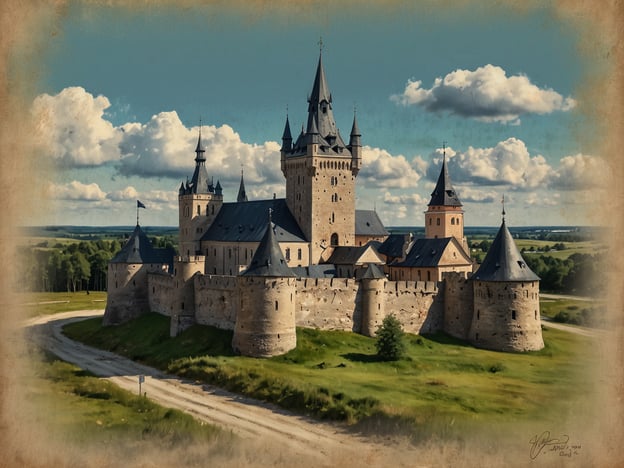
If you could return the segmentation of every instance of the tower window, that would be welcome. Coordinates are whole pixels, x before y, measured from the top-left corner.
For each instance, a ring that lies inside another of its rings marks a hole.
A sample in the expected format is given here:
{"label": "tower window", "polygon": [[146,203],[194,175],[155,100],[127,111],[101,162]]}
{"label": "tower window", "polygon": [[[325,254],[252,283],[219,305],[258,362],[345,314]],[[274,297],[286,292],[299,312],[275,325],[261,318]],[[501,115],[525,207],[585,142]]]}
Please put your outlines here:
{"label": "tower window", "polygon": [[285,253],[285,259],[288,261],[290,261],[290,248],[286,248]]}
{"label": "tower window", "polygon": [[339,242],[339,237],[337,233],[333,233],[331,236],[330,242],[332,246],[337,246]]}
{"label": "tower window", "polygon": [[439,227],[440,223],[440,218],[437,218],[436,221],[436,223]]}
{"label": "tower window", "polygon": [[517,311],[513,310],[511,312],[512,319],[515,320],[516,320],[516,312]]}
{"label": "tower window", "polygon": [[297,253],[298,259],[299,260],[303,259],[302,258],[302,250],[303,249],[299,248]]}
{"label": "tower window", "polygon": [[198,204],[197,209],[197,214],[199,217],[200,213],[200,207]]}
{"label": "tower window", "polygon": [[429,218],[429,225],[432,225],[432,218]]}
{"label": "tower window", "polygon": [[278,301],[275,301],[275,309],[277,312],[278,308]]}
{"label": "tower window", "polygon": [[455,218],[451,218],[451,225],[455,225]]}

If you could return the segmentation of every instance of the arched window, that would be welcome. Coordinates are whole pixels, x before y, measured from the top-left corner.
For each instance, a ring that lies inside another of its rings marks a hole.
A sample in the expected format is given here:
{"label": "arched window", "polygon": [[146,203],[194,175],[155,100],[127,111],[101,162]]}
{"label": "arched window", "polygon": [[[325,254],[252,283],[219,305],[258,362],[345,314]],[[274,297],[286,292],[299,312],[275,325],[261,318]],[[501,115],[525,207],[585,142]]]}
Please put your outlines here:
{"label": "arched window", "polygon": [[339,242],[339,237],[337,233],[333,233],[331,236],[330,243],[333,246],[337,246]]}
{"label": "arched window", "polygon": [[437,218],[436,221],[437,221],[436,223],[439,227],[440,223],[440,218]]}
{"label": "arched window", "polygon": [[455,225],[455,218],[451,218],[451,225]]}

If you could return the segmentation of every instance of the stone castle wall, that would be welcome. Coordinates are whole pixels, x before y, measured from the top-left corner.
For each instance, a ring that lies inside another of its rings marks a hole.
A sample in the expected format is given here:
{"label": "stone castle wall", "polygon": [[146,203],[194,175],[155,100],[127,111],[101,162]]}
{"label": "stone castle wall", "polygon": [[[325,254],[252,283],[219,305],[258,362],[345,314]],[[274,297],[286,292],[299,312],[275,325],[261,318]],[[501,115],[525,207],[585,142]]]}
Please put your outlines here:
{"label": "stone castle wall", "polygon": [[170,317],[174,315],[173,308],[174,306],[173,299],[175,291],[174,283],[174,277],[166,274],[151,274],[147,277],[149,296],[149,303],[150,311],[158,313]]}
{"label": "stone castle wall", "polygon": [[195,293],[195,310],[196,322],[199,324],[212,326],[223,329],[229,330],[233,330],[240,305],[238,281],[236,276],[206,275],[197,275],[193,278]]}
{"label": "stone castle wall", "polygon": [[385,306],[385,314],[381,319],[387,315],[393,314],[401,323],[405,332],[417,334],[434,333],[443,329],[443,299],[439,294],[438,282],[385,281],[383,291]]}
{"label": "stone castle wall", "polygon": [[361,297],[359,283],[353,279],[339,278],[301,278],[296,280],[296,326],[329,330],[339,330],[360,332],[361,326]]}
{"label": "stone castle wall", "polygon": [[444,331],[451,336],[461,339],[467,339],[471,325],[474,307],[472,283],[458,273],[448,273],[444,275]]}

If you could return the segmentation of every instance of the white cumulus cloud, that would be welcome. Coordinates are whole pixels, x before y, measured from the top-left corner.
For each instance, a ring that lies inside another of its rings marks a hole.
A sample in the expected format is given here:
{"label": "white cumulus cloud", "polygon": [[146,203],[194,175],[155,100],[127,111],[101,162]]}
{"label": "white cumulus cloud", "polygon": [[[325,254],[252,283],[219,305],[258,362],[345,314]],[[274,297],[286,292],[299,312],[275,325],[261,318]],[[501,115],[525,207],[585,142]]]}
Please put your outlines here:
{"label": "white cumulus cloud", "polygon": [[118,144],[121,140],[121,132],[104,118],[104,111],[111,106],[108,98],[100,95],[96,97],[89,93],[82,87],[69,87],[54,95],[42,94],[36,97],[32,106],[32,115],[35,123],[37,139],[42,149],[47,155],[65,166],[94,166],[118,159],[120,155]]}
{"label": "white cumulus cloud", "polygon": [[416,170],[420,166],[417,161],[411,163],[402,155],[394,156],[387,151],[383,149],[364,146],[362,149],[363,166],[356,179],[365,187],[400,188],[415,187],[421,176]]}
{"label": "white cumulus cloud", "polygon": [[583,190],[595,188],[608,188],[612,183],[611,171],[607,163],[604,159],[599,157],[581,154],[563,157],[556,172],[556,176],[553,185],[562,190]]}
{"label": "white cumulus cloud", "polygon": [[47,189],[47,196],[52,199],[61,200],[86,201],[101,201],[106,199],[106,193],[102,191],[97,183],[84,184],[81,182],[75,180],[66,184],[59,184],[49,183]]}
{"label": "white cumulus cloud", "polygon": [[[542,155],[531,156],[523,141],[512,137],[498,143],[494,147],[486,148],[475,148],[470,145],[466,151],[455,151],[449,148],[446,149],[450,174],[453,181],[470,183],[476,185],[508,185],[520,189],[528,189],[537,187],[549,181],[555,173]],[[428,172],[429,178],[433,180],[437,179],[440,169],[440,159],[439,150]]]}
{"label": "white cumulus cloud", "polygon": [[547,114],[556,111],[567,111],[574,107],[576,103],[572,97],[564,97],[552,89],[538,87],[525,75],[508,76],[503,68],[489,64],[472,71],[458,69],[442,77],[435,78],[432,88],[423,88],[420,80],[409,80],[402,94],[392,95],[390,99],[403,106],[418,105],[429,111],[446,111],[464,117],[474,118],[486,122],[519,123],[519,117],[524,114]]}

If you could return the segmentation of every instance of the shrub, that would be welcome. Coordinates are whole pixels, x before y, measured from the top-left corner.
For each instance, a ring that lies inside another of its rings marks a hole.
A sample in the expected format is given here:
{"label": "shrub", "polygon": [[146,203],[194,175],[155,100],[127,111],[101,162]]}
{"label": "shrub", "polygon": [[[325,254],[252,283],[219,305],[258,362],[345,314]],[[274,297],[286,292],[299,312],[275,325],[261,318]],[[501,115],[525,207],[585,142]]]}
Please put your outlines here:
{"label": "shrub", "polygon": [[376,331],[377,339],[376,343],[377,355],[382,361],[394,361],[399,359],[405,354],[405,345],[403,341],[403,337],[404,333],[401,325],[398,319],[393,315],[389,315],[384,318],[382,323]]}

